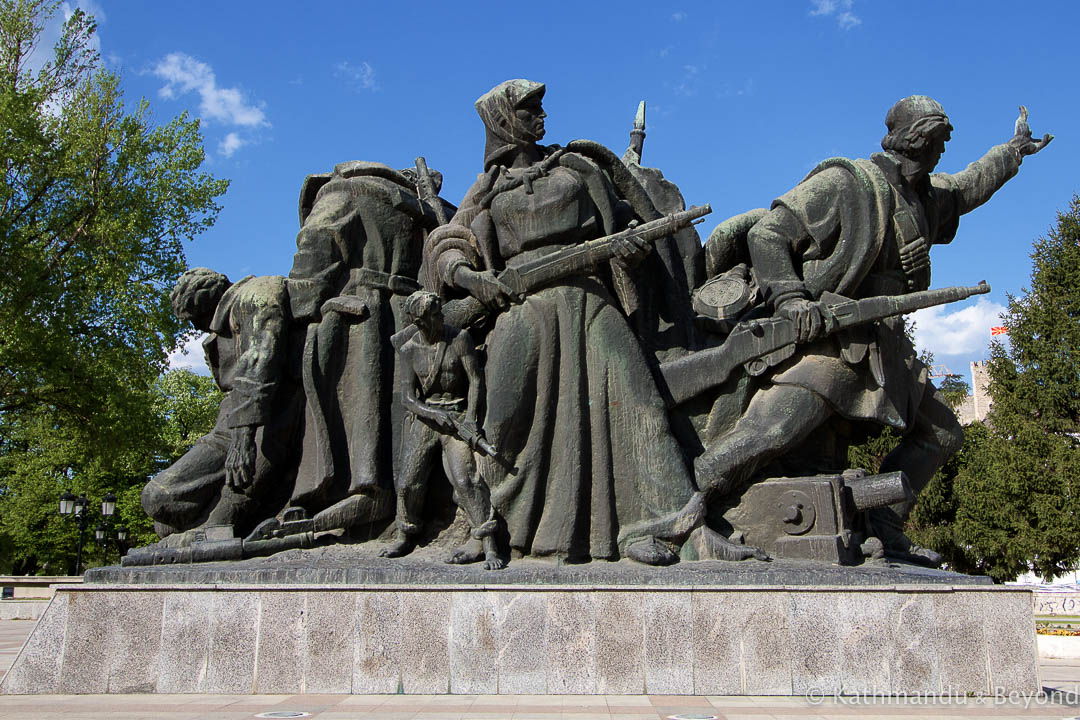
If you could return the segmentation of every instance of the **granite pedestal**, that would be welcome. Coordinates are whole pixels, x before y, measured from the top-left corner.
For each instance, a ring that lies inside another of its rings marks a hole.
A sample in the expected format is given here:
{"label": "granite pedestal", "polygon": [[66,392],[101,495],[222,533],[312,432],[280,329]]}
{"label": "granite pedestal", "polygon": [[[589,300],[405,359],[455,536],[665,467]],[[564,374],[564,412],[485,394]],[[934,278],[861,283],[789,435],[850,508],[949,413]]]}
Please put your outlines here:
{"label": "granite pedestal", "polygon": [[520,561],[497,573],[409,559],[351,558],[315,566],[297,559],[179,567],[107,568],[89,573],[85,584],[61,587],[0,687],[4,693],[337,693],[802,695],[808,693],[988,693],[996,688],[1033,692],[1040,687],[1030,591],[993,586],[980,579],[902,566],[824,567],[793,563],[691,563],[661,570],[621,562],[578,566]]}

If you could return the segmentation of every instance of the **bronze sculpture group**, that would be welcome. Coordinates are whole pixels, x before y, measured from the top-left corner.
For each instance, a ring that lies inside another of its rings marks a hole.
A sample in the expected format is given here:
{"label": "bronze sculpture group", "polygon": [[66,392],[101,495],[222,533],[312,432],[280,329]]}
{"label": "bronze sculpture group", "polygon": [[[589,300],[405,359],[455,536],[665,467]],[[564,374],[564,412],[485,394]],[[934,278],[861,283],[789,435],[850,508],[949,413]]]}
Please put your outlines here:
{"label": "bronze sculpture group", "polygon": [[[163,540],[128,554],[125,565],[224,559],[310,545],[318,532],[372,539],[388,559],[443,540],[431,522],[438,484],[447,482],[471,534],[446,560],[498,569],[520,557],[553,557],[570,562],[629,559],[643,563],[785,557],[852,563],[880,555],[936,567],[941,557],[906,538],[902,525],[921,488],[962,441],[962,432],[904,332],[902,312],[987,291],[985,286],[930,292],[929,246],[953,240],[960,216],[983,203],[1052,138],[1032,139],[1023,107],[1013,137],[956,175],[932,174],[953,128],[939,103],[922,96],[905,97],[888,112],[882,152],[865,159],[827,159],[771,206],[725,220],[703,245],[692,225],[709,207],[685,209],[682,194],[656,169],[641,166],[642,110],[623,157],[590,140],[544,146],[543,84],[511,79],[475,102],[486,133],[482,173],[457,208],[437,196],[441,178],[423,163],[401,171],[371,162],[344,163],[329,174],[308,176],[301,191],[298,248],[289,277],[246,278],[235,284],[201,267],[184,273],[172,297],[177,314],[207,333],[207,361],[226,395],[215,430],[145,488],[143,502]],[[876,476],[846,466],[846,446],[889,426],[903,438]]]}

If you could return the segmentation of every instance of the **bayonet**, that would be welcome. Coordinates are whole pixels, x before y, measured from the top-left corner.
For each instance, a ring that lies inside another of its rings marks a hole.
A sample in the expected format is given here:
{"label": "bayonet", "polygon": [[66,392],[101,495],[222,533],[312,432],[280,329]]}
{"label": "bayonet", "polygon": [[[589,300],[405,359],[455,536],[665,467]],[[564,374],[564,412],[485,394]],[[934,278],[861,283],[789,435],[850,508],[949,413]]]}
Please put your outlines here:
{"label": "bayonet", "polygon": [[638,106],[632,130],[630,132],[630,138],[628,150],[635,158],[636,162],[640,164],[643,150],[643,143],[646,135],[645,130],[645,109],[646,105],[643,99]]}

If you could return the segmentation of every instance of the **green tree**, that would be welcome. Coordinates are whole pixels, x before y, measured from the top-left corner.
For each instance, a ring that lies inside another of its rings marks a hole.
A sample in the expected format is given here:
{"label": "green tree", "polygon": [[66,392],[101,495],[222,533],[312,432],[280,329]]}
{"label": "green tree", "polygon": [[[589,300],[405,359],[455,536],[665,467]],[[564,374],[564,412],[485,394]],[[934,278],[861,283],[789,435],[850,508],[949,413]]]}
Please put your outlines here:
{"label": "green tree", "polygon": [[213,428],[223,394],[210,377],[199,375],[188,370],[176,369],[162,375],[156,383],[154,410],[161,424],[160,443],[161,454],[157,459],[158,470],[170,465],[186,453],[196,441]]}
{"label": "green tree", "polygon": [[944,376],[940,381],[936,383],[946,402],[954,411],[960,406],[966,396],[970,394],[970,386],[960,375],[950,374]]}
{"label": "green tree", "polygon": [[[185,370],[172,370],[159,377],[149,392],[152,430],[138,443],[132,443],[123,452],[101,453],[86,443],[84,435],[51,421],[49,413],[23,414],[18,424],[5,437],[6,451],[0,454],[0,474],[5,486],[0,498],[0,535],[6,542],[0,546],[0,568],[9,571],[51,574],[71,572],[74,565],[77,536],[74,524],[63,520],[57,513],[59,495],[66,489],[98,501],[109,490],[118,495],[114,525],[122,525],[129,530],[128,545],[137,546],[156,540],[151,520],[142,509],[138,498],[148,477],[170,465],[213,428],[222,394],[211,379]],[[100,551],[91,547],[84,554],[84,566],[100,562]]]}
{"label": "green tree", "polygon": [[167,293],[186,265],[182,242],[212,226],[228,183],[199,171],[205,156],[197,122],[182,115],[160,126],[154,123],[145,99],[127,108],[116,76],[103,69],[93,48],[94,20],[78,9],[71,13],[49,58],[40,60],[42,32],[59,7],[52,0],[0,0],[0,171],[0,252],[5,268],[0,275],[0,496],[3,528],[33,527],[32,498],[40,496],[42,512],[50,512],[63,488],[98,490],[98,482],[144,482],[147,467],[141,462],[158,441],[152,387],[181,336],[179,323],[170,311]]}
{"label": "green tree", "polygon": [[993,404],[985,427],[971,426],[957,462],[929,486],[913,517],[918,538],[944,554],[955,569],[985,573],[1002,582],[1032,569],[1048,579],[1074,569],[1080,561],[1080,386],[1080,198],[1074,197],[1067,212],[1059,213],[1057,225],[1033,245],[1030,287],[1021,297],[1011,297],[1002,323],[1008,330],[1009,344],[993,342],[987,367]]}

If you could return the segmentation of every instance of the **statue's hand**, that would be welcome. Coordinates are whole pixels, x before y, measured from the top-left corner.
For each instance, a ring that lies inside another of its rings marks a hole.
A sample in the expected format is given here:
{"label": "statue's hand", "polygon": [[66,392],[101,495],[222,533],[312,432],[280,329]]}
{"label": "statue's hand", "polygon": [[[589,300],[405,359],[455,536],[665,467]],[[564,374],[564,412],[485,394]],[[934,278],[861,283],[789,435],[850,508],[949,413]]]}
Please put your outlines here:
{"label": "statue's hand", "polygon": [[435,409],[433,419],[437,426],[445,433],[453,433],[455,426],[450,417],[449,412],[443,409]]}
{"label": "statue's hand", "polygon": [[[612,247],[616,258],[628,267],[634,267],[648,255],[652,248],[651,243],[640,237],[632,235],[628,236],[617,236]],[[632,221],[631,227],[635,227],[638,221]]]}
{"label": "statue's hand", "polygon": [[225,463],[226,483],[237,492],[242,492],[252,484],[254,477],[257,451],[255,440],[256,426],[241,426],[233,429],[230,447],[227,454]]}
{"label": "statue's hand", "polygon": [[776,309],[777,315],[793,322],[796,327],[797,342],[801,344],[810,342],[822,336],[825,330],[824,318],[820,304],[803,298],[795,297],[786,300]]}
{"label": "statue's hand", "polygon": [[510,287],[500,281],[491,270],[477,271],[461,265],[454,274],[455,284],[467,290],[469,294],[481,301],[488,308],[494,310],[504,310],[513,302],[521,302],[518,297]]}
{"label": "statue's hand", "polygon": [[1019,116],[1015,124],[1014,136],[1007,144],[1017,149],[1021,156],[1031,155],[1038,152],[1053,140],[1054,136],[1048,133],[1044,135],[1042,139],[1034,140],[1027,121],[1028,115],[1027,107],[1020,105],[1019,110]]}

